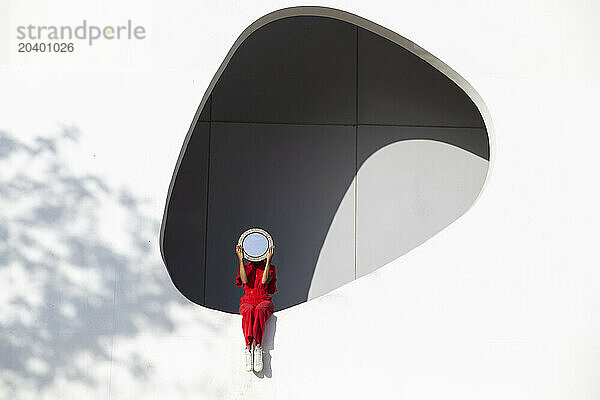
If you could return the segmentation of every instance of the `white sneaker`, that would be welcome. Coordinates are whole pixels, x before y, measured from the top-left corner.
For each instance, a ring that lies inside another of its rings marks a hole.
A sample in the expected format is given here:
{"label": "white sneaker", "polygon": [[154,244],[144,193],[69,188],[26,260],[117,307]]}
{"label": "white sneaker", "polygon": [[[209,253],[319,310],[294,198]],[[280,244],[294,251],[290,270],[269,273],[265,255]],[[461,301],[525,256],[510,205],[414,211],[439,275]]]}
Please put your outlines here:
{"label": "white sneaker", "polygon": [[263,355],[262,346],[255,346],[254,351],[254,360],[253,367],[255,372],[260,372],[263,368]]}
{"label": "white sneaker", "polygon": [[245,347],[244,346],[245,360],[245,367],[246,371],[252,371],[253,367],[253,354],[251,350]]}

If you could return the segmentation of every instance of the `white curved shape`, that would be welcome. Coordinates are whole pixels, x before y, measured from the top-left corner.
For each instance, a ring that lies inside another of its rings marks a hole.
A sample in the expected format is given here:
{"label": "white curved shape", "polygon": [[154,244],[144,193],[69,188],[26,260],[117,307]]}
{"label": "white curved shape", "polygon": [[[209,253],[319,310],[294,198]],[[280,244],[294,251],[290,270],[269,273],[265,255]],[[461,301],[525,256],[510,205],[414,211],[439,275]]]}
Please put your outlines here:
{"label": "white curved shape", "polygon": [[390,262],[416,247],[444,229],[467,211],[480,194],[488,172],[488,161],[460,148],[446,143],[427,140],[410,140],[391,144],[369,157],[358,172],[357,223],[357,277],[363,276]]}
{"label": "white curved shape", "polygon": [[[481,192],[488,170],[488,161],[450,144],[428,140],[409,140],[393,143],[382,148],[368,158],[359,170],[356,178],[345,194],[333,220],[321,250],[310,287],[308,299],[313,299],[352,280],[370,273],[401,256],[438,233],[465,213]],[[344,262],[349,265],[353,262],[354,254],[344,254],[336,247],[336,243],[344,243],[344,238],[355,228],[347,222],[352,220],[346,215],[354,212],[354,185],[358,182],[356,215],[356,270],[354,274],[341,275],[342,271],[331,268],[332,263]]]}

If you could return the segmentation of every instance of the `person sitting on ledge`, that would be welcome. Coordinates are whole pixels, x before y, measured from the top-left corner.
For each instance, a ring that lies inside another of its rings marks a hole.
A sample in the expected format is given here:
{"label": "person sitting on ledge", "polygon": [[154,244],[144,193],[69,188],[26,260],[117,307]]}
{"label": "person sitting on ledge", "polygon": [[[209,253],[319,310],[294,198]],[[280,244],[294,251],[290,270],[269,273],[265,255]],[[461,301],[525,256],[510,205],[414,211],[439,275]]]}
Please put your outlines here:
{"label": "person sitting on ledge", "polygon": [[263,356],[262,342],[265,324],[268,319],[274,311],[274,306],[270,294],[277,292],[275,266],[270,263],[272,257],[274,253],[274,245],[270,246],[267,252],[266,260],[256,261],[251,261],[245,264],[243,262],[243,249],[241,245],[236,245],[236,252],[239,262],[239,269],[235,285],[239,287],[244,287],[244,294],[240,300],[239,312],[242,316],[242,329],[246,345],[244,349],[246,366],[246,371],[253,371],[260,372],[263,368],[262,354]]}

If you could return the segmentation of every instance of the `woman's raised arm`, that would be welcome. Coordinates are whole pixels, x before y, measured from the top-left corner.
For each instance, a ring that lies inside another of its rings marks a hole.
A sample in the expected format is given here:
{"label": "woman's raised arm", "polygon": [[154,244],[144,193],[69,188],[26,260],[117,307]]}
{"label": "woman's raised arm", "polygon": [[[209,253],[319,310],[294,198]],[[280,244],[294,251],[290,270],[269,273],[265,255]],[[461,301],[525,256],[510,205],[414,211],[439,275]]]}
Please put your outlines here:
{"label": "woman's raised arm", "polygon": [[240,278],[242,281],[245,285],[248,281],[243,261],[243,250],[241,245],[236,245],[236,253],[238,257],[239,263],[239,272]]}
{"label": "woman's raised arm", "polygon": [[273,255],[274,251],[274,247],[275,246],[271,245],[268,250],[265,267],[264,271],[262,275],[262,279],[261,280],[262,284],[266,284],[271,280],[270,267],[270,261]]}

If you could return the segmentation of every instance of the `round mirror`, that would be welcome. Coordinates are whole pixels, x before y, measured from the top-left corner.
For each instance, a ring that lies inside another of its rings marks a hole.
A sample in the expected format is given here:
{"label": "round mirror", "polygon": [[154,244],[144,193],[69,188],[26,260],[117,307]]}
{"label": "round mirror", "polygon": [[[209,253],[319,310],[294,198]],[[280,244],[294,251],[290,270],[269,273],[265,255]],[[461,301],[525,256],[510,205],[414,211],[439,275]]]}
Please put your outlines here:
{"label": "round mirror", "polygon": [[242,233],[238,242],[243,248],[245,258],[251,261],[258,261],[266,259],[268,249],[273,243],[271,236],[264,230],[260,228],[252,228]]}

